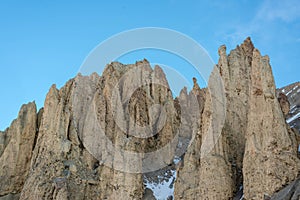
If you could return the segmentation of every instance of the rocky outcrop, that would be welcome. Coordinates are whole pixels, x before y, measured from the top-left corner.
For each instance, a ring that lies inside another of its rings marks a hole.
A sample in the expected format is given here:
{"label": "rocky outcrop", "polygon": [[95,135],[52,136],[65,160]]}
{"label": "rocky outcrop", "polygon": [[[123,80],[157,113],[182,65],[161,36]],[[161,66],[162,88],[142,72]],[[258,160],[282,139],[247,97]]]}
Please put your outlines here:
{"label": "rocky outcrop", "polygon": [[282,111],[285,117],[287,117],[288,113],[289,115],[290,109],[290,103],[287,96],[283,93],[279,93],[277,99],[278,97],[278,101],[280,105]]}
{"label": "rocky outcrop", "polygon": [[[48,92],[43,109],[37,113],[35,103],[22,106],[18,117],[7,130],[0,132],[0,200],[17,199],[155,199],[155,193],[149,189],[158,182],[162,186],[173,187],[176,175],[174,198],[179,199],[243,199],[280,199],[284,196],[295,199],[298,195],[298,180],[300,165],[297,150],[300,140],[292,129],[286,124],[292,112],[289,95],[282,91],[276,99],[274,80],[267,56],[261,56],[248,37],[243,43],[227,55],[225,45],[219,48],[220,58],[211,75],[207,89],[200,89],[196,79],[193,79],[193,89],[189,92],[184,87],[177,98],[173,98],[165,74],[158,65],[152,69],[147,59],[130,65],[113,62],[107,65],[101,77],[95,73],[89,76],[79,75],[69,81],[59,90],[54,84]],[[173,199],[172,195],[168,194],[167,199]]]}
{"label": "rocky outcrop", "polygon": [[[187,196],[187,194],[193,193],[198,184],[198,178],[191,176],[197,169],[198,163],[200,159],[200,152],[191,147],[190,145],[197,146],[200,140],[198,133],[201,125],[201,116],[203,111],[206,94],[206,89],[200,89],[195,78],[193,80],[194,84],[193,89],[188,95],[186,88],[182,90],[178,98],[183,111],[182,115],[186,116],[182,122],[183,131],[181,131],[180,140],[180,145],[185,145],[185,148],[181,148],[181,150],[185,150],[184,157],[182,155],[179,162],[177,165],[177,175],[175,189],[175,199],[179,199]],[[195,113],[195,115],[189,115],[194,112],[191,110],[195,110],[199,113]],[[196,104],[198,106],[196,110],[195,108]],[[192,145],[189,141],[193,141]],[[189,165],[185,165],[186,162]]]}
{"label": "rocky outcrop", "polygon": [[[53,84],[46,98],[42,120],[36,147],[34,151],[29,175],[22,190],[21,199],[120,199],[142,199],[144,192],[142,172],[157,167],[161,164],[165,165],[172,162],[172,148],[166,150],[161,163],[157,162],[151,156],[147,157],[144,153],[154,151],[167,143],[172,138],[177,124],[177,113],[173,104],[173,98],[164,74],[158,66],[152,70],[147,60],[131,65],[124,66],[120,63],[112,63],[107,66],[101,77],[94,73],[88,77],[79,75],[74,79],[70,80],[64,87],[59,90]],[[146,132],[149,135],[138,135]],[[113,150],[112,146],[120,148]],[[145,165],[152,161],[152,165]],[[152,115],[147,114],[152,111]]]}
{"label": "rocky outcrop", "polygon": [[[254,48],[249,38],[241,46],[234,50],[227,56],[225,46],[221,46],[219,50],[220,59],[218,65],[215,69],[215,75],[210,77],[209,89],[202,117],[202,128],[198,130],[198,134],[194,143],[188,151],[184,159],[184,168],[178,171],[179,177],[176,183],[176,187],[180,188],[186,185],[185,181],[192,181],[192,187],[184,192],[176,194],[177,190],[175,192],[177,198],[193,199],[197,197],[213,199],[219,198],[224,199],[232,198],[239,189],[242,184],[242,180],[241,175],[242,171],[243,151],[245,144],[245,132],[247,125],[247,119],[249,92],[249,77],[251,62],[251,53]],[[215,98],[215,89],[219,89],[224,93],[225,101],[224,99],[223,111],[226,115],[225,119],[219,119],[225,117],[216,115],[220,112],[212,102],[212,97]],[[212,121],[223,121],[225,126],[220,130],[214,129],[213,133],[208,133],[213,127]],[[201,152],[201,149],[204,150],[207,142],[205,138],[209,138],[211,134],[215,141],[209,149],[209,151]],[[181,180],[180,174],[189,172],[190,176],[196,178]],[[219,81],[222,81],[222,84],[215,84]],[[180,182],[184,183],[183,186]]]}
{"label": "rocky outcrop", "polygon": [[277,95],[279,99],[280,99],[282,95],[285,95],[286,96],[289,103],[284,106],[284,112],[286,115],[286,120],[287,122],[291,127],[300,131],[300,82],[296,82],[298,83],[294,83],[282,88],[278,89],[277,90]]}
{"label": "rocky outcrop", "polygon": [[300,198],[300,179],[298,179],[294,181],[282,190],[276,193],[270,198],[268,199],[273,200],[295,200]]}
{"label": "rocky outcrop", "polygon": [[19,197],[25,181],[29,172],[31,159],[32,159],[32,150],[34,149],[37,135],[38,125],[36,106],[34,102],[22,106],[19,112],[17,119],[13,121],[10,127],[3,132],[1,132],[0,141],[1,146],[0,151],[0,197],[7,199],[17,199]]}
{"label": "rocky outcrop", "polygon": [[262,57],[257,49],[253,54],[253,62],[251,76],[250,103],[250,109],[248,115],[248,126],[246,134],[247,138],[246,147],[244,158],[244,165],[243,169],[244,181],[244,191],[246,199],[262,199],[266,195],[270,196],[277,191],[297,178],[300,167],[300,163],[297,154],[297,144],[295,134],[287,129],[287,127],[283,113],[275,95],[275,86],[268,56]]}
{"label": "rocky outcrop", "polygon": [[[297,156],[297,145],[295,133],[288,128],[280,106],[275,95],[275,86],[268,58],[260,55],[258,50],[254,48],[250,38],[247,38],[242,45],[231,51],[227,57],[225,46],[221,46],[219,50],[220,59],[217,68],[219,74],[211,77],[202,117],[202,125],[195,140],[185,155],[183,166],[178,172],[178,177],[175,186],[175,199],[240,199],[244,193],[245,199],[263,199],[265,194],[272,194],[296,178],[299,170],[299,160]],[[213,104],[213,90],[221,86],[215,82],[216,78],[223,81],[226,104],[224,104],[225,114],[224,125],[218,135],[218,129],[212,129],[214,123],[223,119],[219,116],[214,118],[214,112],[221,113]],[[180,174],[190,173],[189,179]],[[189,186],[184,190],[179,189],[187,185]],[[211,148],[203,148],[211,144]],[[213,142],[208,143],[210,137]]]}

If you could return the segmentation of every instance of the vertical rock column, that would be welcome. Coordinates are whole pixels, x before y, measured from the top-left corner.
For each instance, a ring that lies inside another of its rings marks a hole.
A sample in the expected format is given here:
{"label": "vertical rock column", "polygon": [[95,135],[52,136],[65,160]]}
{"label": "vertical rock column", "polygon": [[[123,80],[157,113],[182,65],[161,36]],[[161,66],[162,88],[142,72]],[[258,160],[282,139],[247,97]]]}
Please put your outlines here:
{"label": "vertical rock column", "polygon": [[38,123],[37,120],[36,106],[34,102],[22,106],[19,112],[18,118],[12,122],[11,126],[7,128],[5,132],[1,132],[0,143],[2,138],[3,147],[0,150],[0,196],[11,196],[10,198],[14,199],[18,199],[22,189],[25,181],[29,172],[32,155],[32,151],[35,146],[35,141],[37,134]]}
{"label": "vertical rock column", "polygon": [[253,53],[252,69],[251,74],[250,98],[249,102],[250,108],[248,115],[248,125],[246,135],[246,144],[243,169],[244,181],[244,195],[246,199],[264,199],[265,196],[270,196],[284,186],[295,180],[299,172],[299,160],[297,157],[297,147],[294,133],[288,130],[283,114],[275,94],[275,86],[268,56],[262,57],[256,48]]}
{"label": "vertical rock column", "polygon": [[[194,198],[207,199],[224,199],[233,198],[239,191],[242,185],[242,166],[245,143],[245,134],[247,126],[247,118],[249,93],[250,77],[252,54],[254,47],[250,39],[249,37],[242,44],[235,49],[231,51],[229,55],[226,54],[226,48],[224,45],[219,48],[219,61],[210,78],[209,83],[209,89],[207,93],[204,109],[202,116],[200,129],[198,129],[198,134],[194,142],[190,147],[185,155],[183,167],[178,170],[179,177],[176,182],[176,188],[185,187],[186,183],[193,180],[193,184],[183,192],[175,192],[177,198],[194,199]],[[188,172],[191,176],[184,177],[180,175]],[[225,103],[218,108],[218,102],[223,102]],[[224,117],[222,111],[227,114]],[[223,127],[217,127],[222,123]]]}

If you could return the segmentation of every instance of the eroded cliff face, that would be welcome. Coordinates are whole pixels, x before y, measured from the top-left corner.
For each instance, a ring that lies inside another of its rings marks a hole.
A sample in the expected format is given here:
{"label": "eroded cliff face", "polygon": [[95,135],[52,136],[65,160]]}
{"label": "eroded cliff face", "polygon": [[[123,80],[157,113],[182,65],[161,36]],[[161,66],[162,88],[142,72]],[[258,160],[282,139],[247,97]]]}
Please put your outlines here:
{"label": "eroded cliff face", "polygon": [[[242,184],[242,170],[243,154],[245,146],[245,134],[247,126],[247,114],[249,107],[248,103],[249,99],[249,80],[252,58],[251,54],[254,48],[250,39],[247,39],[242,45],[231,51],[227,57],[226,52],[226,47],[222,45],[219,49],[219,62],[215,69],[215,73],[210,78],[208,94],[205,103],[204,111],[202,115],[202,127],[198,131],[197,138],[191,148],[185,156],[183,169],[178,172],[178,178],[175,187],[179,188],[183,187],[180,182],[182,173],[187,173],[184,171],[189,171],[190,176],[194,177],[192,187],[180,193],[180,189],[175,189],[175,198],[197,199],[199,197],[206,199],[226,199],[231,198],[239,191]],[[218,111],[212,101],[213,94],[210,92],[220,86],[215,81],[220,79],[222,82],[222,88],[218,88],[223,90],[225,99],[223,106],[225,116],[214,117],[214,113]],[[211,137],[208,135],[212,135],[214,142],[209,150],[205,152],[200,152],[206,144],[202,140],[207,137]],[[213,129],[213,133],[220,131],[220,134],[212,133],[210,129],[213,125],[212,122],[220,121],[224,119],[224,127],[220,130]],[[191,158],[196,158],[196,162],[190,162]],[[193,167],[193,171],[188,169]],[[185,181],[190,181],[190,179],[185,179]]]}
{"label": "eroded cliff face", "polygon": [[[277,95],[280,100],[280,102],[286,102],[284,106],[287,122],[291,127],[300,131],[300,82],[296,82],[285,87],[278,89],[277,90]],[[287,102],[288,100],[288,104]]]}
{"label": "eroded cliff face", "polygon": [[17,119],[12,122],[11,126],[4,131],[0,133],[0,180],[0,196],[9,196],[12,198],[18,199],[30,169],[30,164],[37,136],[38,126],[39,126],[38,115],[36,110],[36,106],[34,102],[22,106],[19,112]]}
{"label": "eroded cliff face", "polygon": [[[96,74],[86,77],[80,75],[68,82],[62,89],[58,90],[53,85],[46,98],[43,116],[33,157],[31,163],[30,173],[24,185],[21,195],[21,199],[120,199],[142,199],[144,194],[144,188],[142,176],[142,172],[147,169],[143,162],[144,157],[142,153],[152,151],[165,145],[173,135],[176,127],[177,113],[173,104],[173,98],[162,70],[157,66],[152,70],[147,60],[132,65],[123,65],[119,63],[112,63],[107,66],[101,77]],[[144,138],[135,132],[138,125],[148,125],[148,134],[154,134]],[[142,154],[137,154],[138,158],[134,160],[128,158],[128,151]],[[112,150],[108,141],[112,142],[114,146],[119,147],[123,151]],[[146,81],[155,79],[159,80],[156,85]],[[172,157],[166,156],[165,162],[171,161]],[[156,104],[163,105],[164,109],[155,106]],[[160,127],[163,119],[164,126]],[[169,149],[170,156],[173,151]],[[151,111],[154,115],[148,115]]]}
{"label": "eroded cliff face", "polygon": [[[220,58],[211,75],[207,89],[201,89],[194,78],[194,88],[189,92],[185,87],[177,98],[173,97],[164,73],[158,65],[152,69],[147,59],[127,66],[117,62],[108,64],[101,76],[95,73],[89,76],[79,75],[69,81],[59,91],[54,84],[50,89],[45,101],[44,108],[37,112],[34,102],[22,106],[18,117],[5,132],[0,132],[0,200],[32,199],[154,199],[153,192],[145,187],[145,182],[150,180],[158,182],[162,181],[161,176],[176,176],[174,199],[242,199],[261,199],[268,198],[275,194],[274,199],[279,199],[284,193],[294,197],[296,192],[289,194],[291,187],[295,192],[299,184],[296,179],[299,174],[300,164],[297,153],[299,139],[295,133],[285,122],[290,114],[288,98],[283,94],[277,99],[275,92],[275,86],[268,56],[261,56],[248,37],[243,43],[227,55],[225,45],[219,48]],[[175,183],[170,181],[170,188]]]}
{"label": "eroded cliff face", "polygon": [[[186,106],[187,108],[182,110],[188,111],[184,115],[188,115],[190,109],[194,109],[192,108],[188,109],[192,103],[191,103],[194,99],[195,95],[198,102],[199,108],[199,112],[197,116],[191,116],[183,123],[186,128],[183,132],[190,136],[194,133],[194,137],[184,137],[179,139],[182,144],[187,144],[189,145],[183,157],[182,155],[179,162],[177,165],[177,174],[175,187],[174,191],[175,195],[175,199],[181,199],[190,195],[190,194],[197,195],[197,193],[194,193],[195,189],[198,185],[199,180],[197,176],[194,176],[196,171],[198,170],[200,157],[200,153],[195,146],[199,147],[199,143],[201,139],[199,136],[198,131],[200,130],[201,126],[204,122],[201,121],[201,116],[203,112],[207,89],[200,89],[198,85],[195,81],[194,84],[195,84],[191,93],[187,94],[186,89],[182,90],[178,98],[182,102],[181,106]],[[195,141],[190,145],[190,140]]]}
{"label": "eroded cliff face", "polygon": [[243,169],[244,179],[244,191],[246,199],[261,199],[266,196],[270,196],[277,191],[297,178],[299,173],[300,165],[297,155],[298,146],[294,132],[287,128],[284,115],[275,94],[275,86],[268,56],[262,57],[257,49],[253,53],[253,62],[251,76],[250,101],[250,109],[248,115],[248,125],[246,135],[246,148],[244,158],[244,165]]}
{"label": "eroded cliff face", "polygon": [[[178,171],[178,176],[175,186],[175,199],[239,199],[244,195],[244,199],[261,199],[274,193],[295,179],[299,172],[299,160],[297,156],[297,149],[296,134],[285,124],[284,107],[283,112],[275,95],[275,85],[268,57],[261,56],[258,50],[254,48],[250,38],[247,38],[242,45],[238,46],[227,57],[225,46],[221,46],[219,50],[220,57],[217,69],[224,86],[226,101],[225,107],[226,113],[224,124],[220,136],[210,132],[211,123],[222,119],[213,117],[214,107],[211,100],[211,95],[207,95],[201,122],[202,126],[194,142],[184,157],[183,168]],[[208,152],[202,152],[207,144],[207,140],[203,140],[211,135],[214,141],[212,149]],[[217,86],[213,80],[209,86],[210,92]],[[190,174],[191,179],[185,177],[186,172]],[[190,186],[181,191],[186,185]]]}

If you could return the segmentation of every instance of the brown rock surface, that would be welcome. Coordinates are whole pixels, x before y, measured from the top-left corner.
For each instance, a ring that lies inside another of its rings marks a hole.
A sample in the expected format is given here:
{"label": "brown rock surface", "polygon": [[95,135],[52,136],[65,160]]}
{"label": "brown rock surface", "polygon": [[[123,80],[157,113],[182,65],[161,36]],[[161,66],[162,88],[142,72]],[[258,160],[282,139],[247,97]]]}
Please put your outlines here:
{"label": "brown rock surface", "polygon": [[247,139],[244,160],[243,172],[244,178],[244,193],[246,199],[263,199],[265,194],[271,196],[271,195],[297,178],[300,167],[300,163],[297,154],[297,144],[294,133],[288,130],[280,105],[276,98],[274,82],[268,56],[262,57],[257,49],[253,54],[253,60],[251,76],[250,103],[250,109],[248,115],[248,126],[246,134]]}
{"label": "brown rock surface", "polygon": [[274,194],[270,199],[271,200],[298,200],[300,197],[300,179],[298,179],[294,181],[282,190]]}
{"label": "brown rock surface", "polygon": [[300,168],[297,156],[297,144],[295,134],[287,126],[275,94],[275,86],[269,62],[268,57],[262,57],[252,44],[251,39],[247,38],[242,45],[231,51],[227,57],[225,46],[221,46],[219,50],[220,59],[218,65],[218,69],[223,82],[226,99],[225,107],[226,111],[225,123],[219,136],[212,122],[221,121],[222,116],[214,117],[214,113],[219,111],[213,103],[211,96],[215,99],[213,90],[219,87],[214,79],[219,77],[212,75],[209,85],[209,92],[206,99],[201,121],[202,125],[195,140],[185,155],[183,165],[178,171],[178,177],[175,186],[175,199],[240,199],[244,191],[245,199],[263,199],[265,194],[272,194],[296,178]]}
{"label": "brown rock surface", "polygon": [[289,114],[290,110],[290,104],[288,98],[285,94],[281,93],[279,93],[278,96],[278,100],[282,111],[285,117]]}
{"label": "brown rock surface", "polygon": [[[287,98],[289,103],[284,106],[283,110],[285,113],[289,110],[288,114],[286,116],[287,121],[289,125],[293,128],[298,129],[296,130],[300,131],[300,82],[295,82],[297,83],[294,83],[279,89],[277,89],[277,95],[279,99],[279,94],[284,94]],[[290,105],[289,109],[288,106],[288,105]]]}
{"label": "brown rock surface", "polygon": [[[198,130],[198,134],[194,143],[188,151],[184,159],[184,168],[178,171],[179,177],[175,185],[176,188],[184,187],[190,182],[192,187],[180,194],[175,191],[176,198],[194,199],[201,196],[201,199],[215,199],[219,198],[224,199],[232,198],[242,184],[241,174],[242,170],[243,151],[245,143],[244,133],[246,128],[247,120],[249,81],[249,72],[252,58],[251,53],[254,47],[249,37],[241,46],[234,50],[227,56],[225,46],[221,46],[219,50],[220,60],[219,58],[218,68],[215,69],[215,75],[212,75],[209,85],[210,92],[206,99],[202,119],[202,129]],[[226,110],[222,111],[226,114],[226,119],[219,119],[223,117],[218,115],[219,110],[216,107],[215,103],[212,104],[211,94],[216,99],[214,90],[219,89],[223,90],[224,87],[226,105],[223,105]],[[218,130],[213,127],[212,121],[220,121],[224,120],[224,126],[219,135]],[[190,175],[190,179],[181,180],[180,174],[186,173],[187,171]],[[212,136],[215,144],[207,142],[209,139],[205,139],[206,142],[200,141]],[[216,84],[218,80],[222,80],[223,84]],[[206,145],[211,144],[211,148]],[[207,151],[206,147],[211,149]]]}
{"label": "brown rock surface", "polygon": [[7,196],[4,198],[11,199],[17,199],[18,195],[21,191],[24,183],[27,177],[29,171],[32,154],[32,150],[34,149],[37,132],[37,115],[36,106],[34,102],[22,106],[19,112],[17,119],[12,122],[11,126],[4,131],[0,133],[1,137],[0,141],[2,145],[0,152],[0,192],[0,196]]}
{"label": "brown rock surface", "polygon": [[[205,99],[206,89],[200,89],[195,78],[193,78],[194,86],[192,91],[188,95],[186,89],[186,88],[182,90],[178,98],[181,106],[184,107],[182,115],[187,117],[183,117],[182,126],[183,130],[179,140],[183,145],[185,144],[189,145],[191,139],[193,142],[190,146],[186,146],[185,150],[187,151],[180,161],[177,166],[177,175],[175,187],[175,199],[179,199],[186,198],[190,194],[194,193],[196,187],[197,189],[198,181],[198,177],[194,176],[196,171],[199,164],[200,156],[200,151],[195,150],[194,146],[199,146],[200,139],[197,133],[199,131],[201,124],[201,117],[203,110]],[[191,111],[195,105],[198,105],[198,114],[190,116]],[[197,101],[197,104],[194,102]]]}
{"label": "brown rock surface", "polygon": [[249,37],[227,56],[225,45],[219,48],[220,59],[210,78],[207,89],[200,89],[195,77],[193,89],[189,93],[185,87],[174,100],[165,75],[159,65],[152,69],[148,61],[144,60],[128,66],[117,62],[109,63],[101,76],[95,73],[89,76],[79,75],[69,81],[59,91],[54,84],[47,95],[43,109],[37,113],[35,103],[30,103],[21,107],[18,117],[7,130],[0,132],[0,200],[30,199],[35,200],[50,199],[154,199],[154,193],[144,187],[144,183],[152,180],[160,182],[166,181],[161,176],[167,176],[171,182],[177,168],[174,199],[241,199],[243,193],[246,200],[269,198],[276,192],[273,199],[279,199],[284,196],[297,198],[300,182],[296,180],[299,174],[300,164],[297,154],[297,148],[300,140],[285,122],[285,116],[289,117],[291,113],[289,101],[291,96],[282,94],[276,99],[274,80],[267,56],[263,57],[253,45]]}
{"label": "brown rock surface", "polygon": [[[51,88],[46,99],[39,135],[31,164],[30,174],[22,190],[21,199],[120,199],[141,199],[144,193],[143,178],[141,172],[149,170],[148,165],[144,166],[143,162],[143,154],[138,154],[138,160],[130,160],[125,151],[140,153],[151,151],[165,145],[173,135],[177,124],[176,111],[173,105],[172,95],[162,70],[157,66],[152,70],[148,62],[144,60],[133,65],[123,65],[119,63],[112,63],[107,66],[101,77],[94,73],[88,77],[79,75],[74,79],[70,80],[63,88],[57,90],[54,84]],[[141,127],[148,124],[148,134],[156,133],[152,137],[144,139],[135,134],[136,126],[141,125]],[[163,165],[172,161],[172,149],[167,149]],[[110,151],[110,144],[106,140],[111,141],[114,145],[123,149],[122,151]],[[157,85],[150,85],[147,80],[152,81],[157,78]],[[139,173],[125,173],[131,170],[140,170]],[[147,115],[149,110],[158,114]],[[155,105],[163,105],[163,109]],[[105,137],[100,135],[105,131]],[[160,123],[164,123],[162,128]]]}

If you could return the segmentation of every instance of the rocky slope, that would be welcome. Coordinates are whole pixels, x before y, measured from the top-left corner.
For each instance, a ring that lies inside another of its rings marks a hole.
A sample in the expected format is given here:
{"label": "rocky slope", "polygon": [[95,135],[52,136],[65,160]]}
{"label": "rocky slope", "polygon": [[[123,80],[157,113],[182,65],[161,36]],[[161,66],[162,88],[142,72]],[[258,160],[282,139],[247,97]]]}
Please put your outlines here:
{"label": "rocky slope", "polygon": [[286,119],[288,124],[293,128],[298,129],[300,132],[300,82],[296,82],[298,83],[295,83],[279,89],[277,91],[278,95],[280,95],[280,93],[284,94],[287,98],[288,103],[286,111],[287,113]]}
{"label": "rocky slope", "polygon": [[38,113],[34,102],[22,106],[17,119],[13,121],[10,127],[0,134],[0,200],[31,199],[198,199],[259,199],[269,198],[279,199],[283,196],[297,198],[299,185],[297,178],[299,174],[300,164],[297,152],[299,141],[297,133],[287,125],[286,120],[291,126],[298,127],[297,117],[299,101],[296,84],[281,89],[276,92],[268,56],[261,56],[248,37],[243,43],[227,55],[225,45],[219,48],[220,59],[211,76],[207,89],[200,89],[195,78],[193,88],[189,93],[185,87],[177,98],[173,97],[164,73],[158,65],[152,69],[147,59],[127,66],[117,62],[109,63],[101,76],[95,73],[89,76],[79,75],[69,81],[59,90],[54,84],[50,89],[43,108]]}

